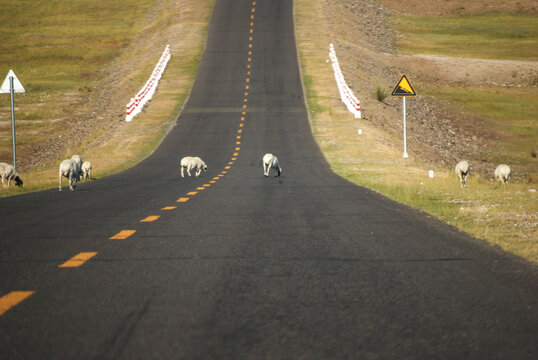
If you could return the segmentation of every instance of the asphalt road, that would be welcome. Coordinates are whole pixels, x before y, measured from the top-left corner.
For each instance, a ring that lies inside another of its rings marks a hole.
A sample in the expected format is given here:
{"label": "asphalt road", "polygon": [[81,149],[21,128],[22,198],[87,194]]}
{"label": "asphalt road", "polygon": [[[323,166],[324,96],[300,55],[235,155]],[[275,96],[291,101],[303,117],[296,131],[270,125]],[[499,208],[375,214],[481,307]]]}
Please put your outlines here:
{"label": "asphalt road", "polygon": [[[157,151],[139,165],[119,174],[79,185],[75,192],[54,190],[0,199],[0,359],[452,359],[535,359],[538,355],[538,275],[536,267],[488,246],[425,215],[353,185],[332,173],[311,135],[297,61],[291,1],[217,0],[199,73],[191,95],[176,124]],[[179,158],[188,155],[201,156],[210,168],[199,177],[179,178]],[[267,151],[280,157],[283,176],[264,178],[260,160]],[[76,262],[79,267],[58,267],[79,253],[92,253],[90,260]],[[109,239],[124,230],[136,231],[124,239]]]}

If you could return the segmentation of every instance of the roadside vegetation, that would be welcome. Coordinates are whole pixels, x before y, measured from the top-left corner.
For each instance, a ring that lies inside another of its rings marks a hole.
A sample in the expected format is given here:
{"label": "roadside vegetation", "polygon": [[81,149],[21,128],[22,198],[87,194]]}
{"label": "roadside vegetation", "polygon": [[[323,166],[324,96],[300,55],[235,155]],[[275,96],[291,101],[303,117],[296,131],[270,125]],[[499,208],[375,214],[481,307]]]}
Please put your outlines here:
{"label": "roadside vegetation", "polygon": [[[368,34],[361,32],[362,18],[351,32],[331,18],[338,19],[354,5],[350,0],[340,11],[329,3],[299,0],[295,4],[297,38],[303,76],[310,78],[305,84],[311,123],[314,135],[333,170],[343,177],[359,185],[370,188],[394,200],[419,209],[480,239],[538,264],[538,210],[537,187],[538,164],[535,156],[536,152],[538,100],[536,86],[503,87],[495,86],[484,87],[456,86],[436,81],[421,80],[419,96],[430,96],[448,105],[449,109],[488,134],[487,145],[478,151],[481,157],[492,164],[504,162],[520,166],[527,173],[523,176],[517,172],[505,188],[493,180],[493,166],[488,177],[472,172],[466,188],[461,189],[453,167],[418,158],[411,154],[409,159],[402,159],[401,139],[382,127],[375,116],[386,117],[401,116],[391,105],[380,104],[382,89],[379,85],[379,67],[368,72],[367,63],[357,66],[356,60],[348,60],[346,76],[358,86],[368,84],[374,91],[355,89],[367,118],[356,121],[344,108],[338,98],[333,76],[326,64],[329,43],[340,40],[345,47],[354,48],[372,59],[372,45],[364,42]],[[536,61],[538,52],[538,16],[531,14],[512,14],[452,15],[447,18],[432,16],[393,16],[391,22],[398,34],[397,51],[407,55],[426,53],[435,55]],[[341,64],[345,69],[347,58],[342,58]],[[394,66],[401,66],[395,56]],[[434,171],[434,178],[429,177],[429,170]],[[388,58],[380,53],[379,60]],[[357,135],[357,129],[362,129],[362,135]],[[353,67],[361,70],[349,72]],[[412,2],[419,7],[422,2]]]}
{"label": "roadside vegetation", "polygon": [[[27,93],[15,95],[18,166],[25,184],[23,188],[12,188],[0,192],[0,197],[52,188],[58,185],[58,163],[76,153],[93,164],[96,179],[132,166],[152,152],[172,125],[192,86],[201,54],[213,1],[171,0],[160,2],[153,0],[112,0],[97,2],[34,1],[5,0],[0,3],[0,76],[13,69],[25,88]],[[144,111],[130,123],[125,123],[125,105],[148,79],[166,44],[171,44],[172,57],[161,80],[155,97]],[[10,110],[9,95],[0,95],[0,161],[12,164]]]}

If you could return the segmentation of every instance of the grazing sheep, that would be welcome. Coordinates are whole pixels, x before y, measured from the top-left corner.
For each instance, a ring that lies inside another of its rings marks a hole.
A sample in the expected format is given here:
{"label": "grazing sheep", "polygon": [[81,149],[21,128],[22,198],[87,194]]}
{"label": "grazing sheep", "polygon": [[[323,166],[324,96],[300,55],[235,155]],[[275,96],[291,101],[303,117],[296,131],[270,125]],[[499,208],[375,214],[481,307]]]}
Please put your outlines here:
{"label": "grazing sheep", "polygon": [[83,179],[91,179],[92,166],[90,162],[88,161],[84,161],[81,168],[83,175]]}
{"label": "grazing sheep", "polygon": [[77,181],[80,181],[80,177],[81,173],[80,169],[75,161],[71,159],[67,159],[62,161],[59,167],[59,191],[62,191],[62,177],[65,177],[69,179],[69,187],[72,192],[75,189]]}
{"label": "grazing sheep", "polygon": [[496,168],[494,173],[495,177],[495,179],[499,181],[505,186],[511,176],[511,171],[509,166],[505,164],[501,164]]}
{"label": "grazing sheep", "polygon": [[180,165],[181,171],[181,177],[184,177],[184,170],[186,170],[188,175],[191,176],[190,170],[194,169],[195,171],[196,169],[196,177],[198,177],[203,169],[204,172],[208,171],[207,170],[207,165],[198,157],[192,157],[188,156],[181,159]]}
{"label": "grazing sheep", "polygon": [[80,155],[74,155],[70,158],[75,161],[77,165],[81,176],[83,175],[82,171],[82,167],[83,161]]}
{"label": "grazing sheep", "polygon": [[275,177],[281,175],[282,171],[281,167],[280,167],[278,159],[275,155],[268,153],[264,155],[263,160],[264,176],[268,178],[270,169],[274,169],[275,171]]}
{"label": "grazing sheep", "polygon": [[6,184],[5,182],[6,178],[8,180],[7,185],[7,187],[10,187],[11,180],[14,180],[16,185],[22,187],[23,183],[23,182],[18,173],[15,169],[14,166],[6,163],[0,163],[0,174],[4,188],[6,188]]}
{"label": "grazing sheep", "polygon": [[470,166],[468,162],[469,161],[463,160],[459,162],[456,164],[455,169],[456,174],[460,181],[460,184],[462,188],[466,186],[466,180],[467,178],[470,174]]}

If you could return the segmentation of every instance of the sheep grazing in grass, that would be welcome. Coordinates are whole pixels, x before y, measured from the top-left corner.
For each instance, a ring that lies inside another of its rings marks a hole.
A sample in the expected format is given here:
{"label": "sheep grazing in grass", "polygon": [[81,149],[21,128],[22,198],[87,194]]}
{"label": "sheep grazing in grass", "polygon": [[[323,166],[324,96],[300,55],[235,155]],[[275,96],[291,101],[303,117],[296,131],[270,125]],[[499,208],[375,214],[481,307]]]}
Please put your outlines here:
{"label": "sheep grazing in grass", "polygon": [[495,177],[495,179],[499,181],[505,186],[511,176],[511,171],[509,166],[505,164],[501,164],[496,168],[494,173]]}
{"label": "sheep grazing in grass", "polygon": [[85,161],[82,163],[81,170],[83,175],[83,179],[91,179],[92,165],[89,161]]}
{"label": "sheep grazing in grass", "polygon": [[275,177],[281,175],[282,171],[278,159],[275,155],[268,153],[264,155],[263,160],[264,176],[267,177],[269,176],[270,169],[274,169],[275,171]]}
{"label": "sheep grazing in grass", "polygon": [[461,188],[465,187],[466,185],[466,180],[467,178],[470,174],[470,166],[468,162],[469,161],[463,160],[459,162],[458,162],[455,167],[455,172],[460,181]]}
{"label": "sheep grazing in grass", "polygon": [[62,191],[62,177],[65,177],[69,179],[69,187],[72,192],[75,188],[77,183],[80,179],[81,171],[75,160],[71,159],[67,159],[62,161],[59,167],[59,191]]}
{"label": "sheep grazing in grass", "polygon": [[196,171],[195,176],[198,177],[202,171],[202,169],[205,173],[207,170],[207,165],[198,157],[192,157],[188,156],[182,158],[180,163],[181,173],[181,177],[184,177],[184,170],[186,170],[188,175],[191,176],[190,170],[194,170]]}
{"label": "sheep grazing in grass", "polygon": [[[23,183],[23,182],[18,173],[15,169],[14,166],[6,163],[0,163],[0,174],[4,188],[9,187],[10,187],[11,180],[15,180],[15,185],[18,186],[22,187]],[[7,181],[7,187],[6,184],[6,179]]]}

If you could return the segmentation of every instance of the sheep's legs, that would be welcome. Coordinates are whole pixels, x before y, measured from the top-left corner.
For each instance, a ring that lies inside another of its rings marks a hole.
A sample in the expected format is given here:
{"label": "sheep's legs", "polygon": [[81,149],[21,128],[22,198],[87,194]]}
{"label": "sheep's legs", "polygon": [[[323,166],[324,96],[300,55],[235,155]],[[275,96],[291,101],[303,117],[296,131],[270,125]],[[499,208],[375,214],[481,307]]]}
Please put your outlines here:
{"label": "sheep's legs", "polygon": [[184,168],[185,167],[181,166],[181,176],[183,179],[184,175]]}
{"label": "sheep's legs", "polygon": [[2,177],[2,183],[4,188],[6,188],[5,179],[6,178]]}
{"label": "sheep's legs", "polygon": [[62,174],[60,170],[59,177],[59,191],[62,191]]}

